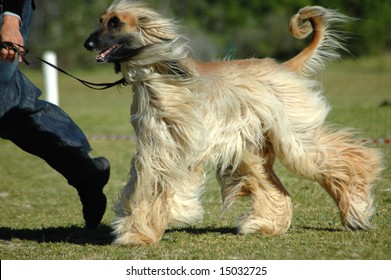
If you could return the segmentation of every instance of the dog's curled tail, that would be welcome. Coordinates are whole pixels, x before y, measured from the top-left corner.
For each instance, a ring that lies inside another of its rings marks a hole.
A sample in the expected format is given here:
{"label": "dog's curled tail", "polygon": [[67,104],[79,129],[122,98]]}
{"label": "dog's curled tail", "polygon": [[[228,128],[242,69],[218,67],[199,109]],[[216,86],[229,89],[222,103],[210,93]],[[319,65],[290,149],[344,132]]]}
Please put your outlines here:
{"label": "dog's curled tail", "polygon": [[340,54],[336,51],[341,50],[347,51],[343,44],[344,38],[342,38],[341,33],[330,28],[332,25],[344,23],[352,19],[335,11],[318,6],[308,6],[299,10],[298,13],[291,18],[289,28],[292,35],[296,38],[303,39],[310,35],[313,31],[313,36],[309,45],[297,55],[288,61],[283,63],[289,68],[305,76],[315,73],[324,66],[326,60],[340,59]]}

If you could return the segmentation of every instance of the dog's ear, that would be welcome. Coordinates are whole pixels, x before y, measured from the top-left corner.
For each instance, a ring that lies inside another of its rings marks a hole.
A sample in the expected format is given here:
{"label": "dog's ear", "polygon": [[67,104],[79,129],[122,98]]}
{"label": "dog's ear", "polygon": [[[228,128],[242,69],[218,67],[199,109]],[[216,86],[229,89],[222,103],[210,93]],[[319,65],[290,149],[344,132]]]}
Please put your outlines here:
{"label": "dog's ear", "polygon": [[116,74],[120,72],[121,72],[121,67],[120,63],[116,62],[115,64],[114,62],[114,70]]}

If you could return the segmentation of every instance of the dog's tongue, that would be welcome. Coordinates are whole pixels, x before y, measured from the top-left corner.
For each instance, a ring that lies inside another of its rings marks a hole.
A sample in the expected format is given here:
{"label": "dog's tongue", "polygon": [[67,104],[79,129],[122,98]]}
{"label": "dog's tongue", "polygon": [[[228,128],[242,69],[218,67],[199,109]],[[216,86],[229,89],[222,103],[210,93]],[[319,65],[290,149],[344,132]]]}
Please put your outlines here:
{"label": "dog's tongue", "polygon": [[96,56],[97,63],[98,62],[104,62],[106,59],[108,55],[109,55],[118,48],[118,45],[116,44],[114,45],[108,49],[103,51]]}
{"label": "dog's tongue", "polygon": [[98,54],[96,57],[97,62],[104,62],[108,54],[110,54],[111,49],[107,49],[109,50],[106,50]]}

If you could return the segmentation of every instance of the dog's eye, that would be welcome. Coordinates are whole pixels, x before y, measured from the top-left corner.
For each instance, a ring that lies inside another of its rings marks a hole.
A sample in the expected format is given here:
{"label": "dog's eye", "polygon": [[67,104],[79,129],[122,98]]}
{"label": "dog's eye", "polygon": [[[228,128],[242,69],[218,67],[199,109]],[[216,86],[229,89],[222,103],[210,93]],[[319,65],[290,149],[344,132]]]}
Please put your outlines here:
{"label": "dog's eye", "polygon": [[108,25],[109,27],[113,28],[117,28],[121,27],[122,23],[118,17],[113,17],[109,20]]}

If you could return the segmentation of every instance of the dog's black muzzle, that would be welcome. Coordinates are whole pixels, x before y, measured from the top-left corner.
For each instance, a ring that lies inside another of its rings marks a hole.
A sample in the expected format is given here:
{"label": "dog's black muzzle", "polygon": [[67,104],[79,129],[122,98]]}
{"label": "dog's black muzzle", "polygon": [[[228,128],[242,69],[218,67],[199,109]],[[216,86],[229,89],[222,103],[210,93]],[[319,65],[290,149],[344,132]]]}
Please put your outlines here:
{"label": "dog's black muzzle", "polygon": [[86,41],[85,40],[84,46],[88,51],[92,51],[97,50],[97,44],[96,40],[98,33],[97,31],[91,34]]}
{"label": "dog's black muzzle", "polygon": [[129,60],[133,57],[137,55],[144,50],[147,46],[132,47],[132,42],[131,38],[124,37],[114,40],[111,38],[104,38],[103,34],[99,30],[92,33],[85,42],[84,47],[89,51],[95,51],[100,52],[95,59],[99,62],[120,63],[125,62]]}

